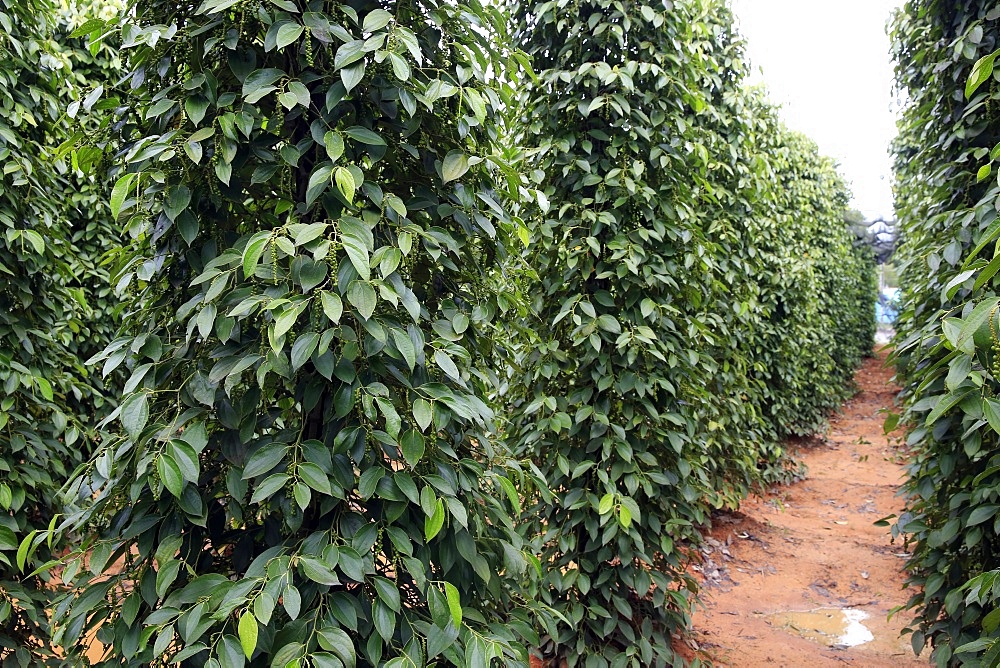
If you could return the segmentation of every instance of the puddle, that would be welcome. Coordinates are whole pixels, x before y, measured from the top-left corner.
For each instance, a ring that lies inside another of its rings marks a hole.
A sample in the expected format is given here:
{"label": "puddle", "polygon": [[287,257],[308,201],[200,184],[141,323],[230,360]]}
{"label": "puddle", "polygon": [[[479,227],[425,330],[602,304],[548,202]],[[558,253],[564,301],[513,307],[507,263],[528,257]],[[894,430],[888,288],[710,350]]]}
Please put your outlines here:
{"label": "puddle", "polygon": [[874,640],[873,633],[860,622],[870,616],[865,611],[853,609],[823,608],[810,611],[793,611],[776,613],[769,616],[777,626],[808,639],[830,646],[841,648],[854,647]]}

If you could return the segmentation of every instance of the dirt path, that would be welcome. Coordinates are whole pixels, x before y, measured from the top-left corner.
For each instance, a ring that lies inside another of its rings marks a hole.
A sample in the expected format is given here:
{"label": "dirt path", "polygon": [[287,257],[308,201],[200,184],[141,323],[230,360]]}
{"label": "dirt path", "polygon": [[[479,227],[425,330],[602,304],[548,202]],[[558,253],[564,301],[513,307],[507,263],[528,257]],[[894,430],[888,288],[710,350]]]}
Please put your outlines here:
{"label": "dirt path", "polygon": [[[890,610],[906,601],[901,570],[905,557],[900,543],[892,544],[886,529],[873,526],[875,520],[899,511],[902,502],[894,495],[902,476],[901,450],[883,434],[880,409],[891,406],[896,389],[890,385],[891,372],[883,367],[885,353],[867,361],[856,377],[861,390],[832,421],[829,433],[794,446],[809,472],[805,480],[743,503],[741,512],[719,517],[705,549],[705,561],[701,567],[705,608],[695,612],[692,644],[718,665],[739,668],[767,667],[810,668],[851,665],[865,668],[927,666],[927,662],[914,657],[907,638],[898,637],[909,616],[906,612],[886,620]],[[858,609],[868,615],[862,622],[875,639],[856,646],[835,648],[840,630],[824,637],[813,630],[843,618],[842,608]],[[826,613],[790,618],[782,613],[820,609],[833,609]],[[802,638],[800,631],[816,638]]]}

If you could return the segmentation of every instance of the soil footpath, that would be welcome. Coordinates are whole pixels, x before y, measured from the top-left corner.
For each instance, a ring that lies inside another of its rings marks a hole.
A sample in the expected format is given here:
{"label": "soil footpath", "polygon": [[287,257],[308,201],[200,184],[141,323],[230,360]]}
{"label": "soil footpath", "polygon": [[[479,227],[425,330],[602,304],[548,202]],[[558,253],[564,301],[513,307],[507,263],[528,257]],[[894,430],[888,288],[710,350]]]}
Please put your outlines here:
{"label": "soil footpath", "polygon": [[[902,569],[906,555],[900,542],[892,542],[887,528],[874,527],[875,520],[900,511],[903,501],[895,494],[903,477],[904,449],[896,435],[884,435],[882,408],[891,408],[897,388],[891,385],[891,370],[884,367],[885,349],[861,367],[855,378],[861,392],[845,404],[825,434],[790,445],[807,468],[806,478],[794,484],[775,488],[769,495],[747,499],[738,512],[718,516],[705,547],[703,563],[697,568],[703,581],[703,607],[694,613],[694,631],[688,642],[694,653],[720,666],[810,668],[851,665],[865,668],[927,666],[927,661],[914,657],[907,638],[899,634],[911,617],[906,611],[887,619],[891,610],[907,600]],[[845,641],[836,628],[843,608],[863,611],[847,614],[848,620],[867,617],[847,631],[851,638]],[[822,609],[818,615],[797,614]],[[874,639],[850,647],[870,635]]]}

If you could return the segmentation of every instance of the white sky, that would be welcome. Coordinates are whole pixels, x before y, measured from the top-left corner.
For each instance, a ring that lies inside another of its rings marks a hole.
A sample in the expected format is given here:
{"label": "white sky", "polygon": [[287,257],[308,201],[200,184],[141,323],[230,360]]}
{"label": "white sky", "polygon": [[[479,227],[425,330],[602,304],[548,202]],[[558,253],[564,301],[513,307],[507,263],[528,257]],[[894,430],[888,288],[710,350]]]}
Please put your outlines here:
{"label": "white sky", "polygon": [[773,102],[782,106],[782,115],[789,127],[807,134],[818,144],[821,152],[837,160],[854,193],[853,206],[863,212],[868,220],[878,217],[892,218],[891,165],[887,146],[895,134],[895,106],[892,90],[893,70],[885,27],[894,7],[900,6],[903,0],[732,0],[740,28],[748,42],[748,53],[754,69],[753,82],[764,81]]}

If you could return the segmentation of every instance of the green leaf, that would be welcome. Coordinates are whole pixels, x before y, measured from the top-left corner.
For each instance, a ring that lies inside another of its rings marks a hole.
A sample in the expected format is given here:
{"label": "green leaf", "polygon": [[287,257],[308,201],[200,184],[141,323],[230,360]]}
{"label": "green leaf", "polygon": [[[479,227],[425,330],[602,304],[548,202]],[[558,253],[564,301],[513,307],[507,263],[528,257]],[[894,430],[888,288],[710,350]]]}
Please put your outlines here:
{"label": "green leaf", "polygon": [[996,514],[1000,506],[990,504],[992,505],[977,506],[972,510],[966,523],[966,527],[970,527],[979,524],[993,518]]}
{"label": "green leaf", "polygon": [[347,92],[349,93],[361,82],[364,77],[365,71],[365,62],[361,61],[340,70],[341,78]]}
{"label": "green leaf", "polygon": [[1000,49],[990,54],[979,59],[973,67],[972,73],[967,81],[965,91],[965,98],[970,98],[975,91],[992,76],[994,67],[994,62],[1000,54]]}
{"label": "green leaf", "polygon": [[297,23],[285,23],[278,29],[275,42],[276,48],[281,49],[289,45],[298,40],[305,27]]}
{"label": "green leaf", "polygon": [[401,354],[409,369],[413,371],[416,365],[416,350],[412,341],[407,333],[401,330],[392,329],[392,337],[397,349]]}
{"label": "green leaf", "polygon": [[172,559],[161,565],[156,574],[155,587],[156,594],[161,600],[165,598],[171,586],[176,580],[180,570],[181,562],[175,559]]}
{"label": "green leaf", "polygon": [[463,613],[458,589],[449,582],[445,582],[444,587],[448,605],[452,617],[452,621],[456,628],[461,628]]}
{"label": "green leaf", "polygon": [[255,477],[270,471],[284,459],[288,449],[285,443],[271,443],[257,449],[247,462],[244,468],[243,475],[244,480]]}
{"label": "green leaf", "polygon": [[344,131],[348,136],[355,140],[368,145],[385,146],[386,142],[376,133],[369,129],[362,126],[353,126],[348,128]]}
{"label": "green leaf", "polygon": [[53,401],[54,395],[52,387],[48,380],[40,376],[35,376],[33,379],[44,399],[48,401]]}
{"label": "green leaf", "polygon": [[317,640],[320,647],[335,654],[349,668],[356,666],[356,653],[353,641],[347,633],[340,628],[332,627],[326,627],[319,631]]}
{"label": "green leaf", "polygon": [[422,398],[416,398],[413,404],[413,415],[416,422],[422,431],[426,431],[432,422],[433,412],[431,404]]}
{"label": "green leaf", "polygon": [[33,552],[36,545],[35,538],[38,533],[38,530],[32,530],[22,539],[15,556],[17,567],[24,574],[28,563],[29,555]]}
{"label": "green leaf", "polygon": [[120,419],[124,428],[130,437],[134,438],[138,436],[145,426],[149,417],[149,412],[147,400],[147,396],[144,392],[139,392],[128,397],[122,405],[120,415]]}
{"label": "green leaf", "polygon": [[292,347],[290,357],[292,369],[296,370],[302,367],[309,359],[317,347],[319,340],[319,335],[315,332],[306,332],[298,337]]}
{"label": "green leaf", "polygon": [[1000,217],[997,220],[993,221],[981,235],[976,246],[972,251],[968,253],[967,258],[962,267],[963,271],[967,269],[983,249],[1000,237]]}
{"label": "green leaf", "polygon": [[340,319],[343,313],[343,303],[339,295],[331,292],[324,291],[320,293],[322,305],[325,314],[330,321],[336,324],[340,322]]}
{"label": "green leaf", "polygon": [[434,359],[439,368],[452,378],[461,382],[461,374],[457,366],[448,354],[443,350],[439,349],[434,352]]}
{"label": "green leaf", "polygon": [[393,15],[384,9],[374,9],[365,16],[362,27],[364,33],[370,33],[381,29],[388,25],[393,19]]}
{"label": "green leaf", "polygon": [[77,28],[70,33],[70,38],[77,38],[89,35],[94,32],[103,32],[106,28],[106,21],[99,18],[90,18],[85,21]]}
{"label": "green leaf", "polygon": [[39,254],[43,254],[45,250],[45,243],[43,238],[37,231],[30,229],[21,230],[21,237],[28,240],[35,252]]}
{"label": "green leaf", "polygon": [[623,528],[627,529],[631,526],[632,518],[632,513],[624,504],[619,507],[619,511],[618,518],[620,523]]}
{"label": "green leaf", "polygon": [[402,455],[411,468],[415,468],[423,456],[425,451],[425,442],[423,436],[415,430],[409,429],[403,435],[401,441]]}
{"label": "green leaf", "polygon": [[338,166],[334,171],[334,181],[338,190],[348,203],[353,203],[354,195],[356,188],[353,174],[346,167]]}
{"label": "green leaf", "polygon": [[347,296],[348,300],[357,310],[363,319],[367,320],[371,319],[377,304],[377,295],[371,285],[366,282],[356,280],[351,282],[349,287]]}
{"label": "green leaf", "polygon": [[263,479],[254,490],[251,496],[251,503],[261,503],[268,500],[284,487],[290,477],[283,473],[276,473]]}
{"label": "green leaf", "polygon": [[332,495],[332,490],[328,475],[317,465],[310,462],[306,462],[299,465],[297,472],[299,476],[305,483],[318,492],[328,495]]}
{"label": "green leaf", "polygon": [[984,398],[983,405],[984,414],[987,419],[990,426],[995,432],[1000,433],[1000,401],[990,398]]}
{"label": "green leaf", "polygon": [[267,94],[277,89],[273,84],[281,78],[285,76],[285,72],[279,69],[270,68],[257,70],[248,75],[243,84],[242,89],[242,94],[248,103],[252,104],[258,101]]}
{"label": "green leaf", "polygon": [[282,604],[287,613],[292,620],[298,619],[301,609],[301,596],[297,588],[293,585],[289,584],[282,594]]}
{"label": "green leaf", "polygon": [[605,515],[611,512],[615,503],[613,493],[606,493],[601,499],[599,503],[599,508],[598,510],[600,515]]}
{"label": "green leaf", "polygon": [[184,480],[196,485],[201,474],[201,463],[198,459],[198,453],[188,444],[183,441],[177,440],[172,440],[167,445],[166,454],[175,462]]}
{"label": "green leaf", "polygon": [[453,150],[448,153],[443,161],[442,170],[442,177],[444,184],[460,178],[469,171],[470,167],[469,159],[467,155],[461,151]]}
{"label": "green leaf", "polygon": [[324,136],[324,145],[327,151],[327,155],[332,162],[336,162],[343,154],[345,149],[345,145],[342,137],[340,133],[335,131],[327,131]]}
{"label": "green leaf", "polygon": [[497,479],[511,504],[517,516],[521,515],[522,509],[520,499],[516,489],[511,481],[506,476],[497,476]]}
{"label": "green leaf", "polygon": [[411,69],[408,63],[398,54],[390,52],[389,55],[389,59],[392,66],[393,72],[397,79],[401,81],[406,81],[410,79],[411,73]]}
{"label": "green leaf", "polygon": [[425,517],[425,526],[424,528],[425,540],[429,541],[433,538],[440,532],[444,525],[445,517],[445,510],[443,501],[438,499],[435,505],[435,509],[432,515]]}
{"label": "green leaf", "polygon": [[317,559],[309,557],[300,557],[299,563],[304,574],[312,581],[322,585],[333,586],[340,584],[340,581],[335,572]]}
{"label": "green leaf", "polygon": [[117,219],[124,207],[124,204],[128,197],[139,175],[136,173],[128,173],[118,179],[113,187],[110,198],[110,206],[113,218]]}
{"label": "green leaf", "polygon": [[437,656],[449,647],[453,646],[459,635],[459,631],[450,623],[444,630],[435,624],[431,626],[427,634],[427,651],[428,659],[432,659]]}
{"label": "green leaf", "polygon": [[238,628],[238,633],[241,645],[246,658],[251,658],[256,648],[258,639],[258,625],[257,621],[250,611],[245,611],[239,619]]}
{"label": "green leaf", "polygon": [[949,393],[940,397],[934,407],[925,420],[925,424],[929,426],[933,424],[949,410],[960,403],[977,390],[966,390],[965,392],[959,393]]}
{"label": "green leaf", "polygon": [[305,258],[299,270],[299,282],[302,288],[303,293],[307,293],[326,280],[327,272],[328,268],[325,262],[320,262]]}
{"label": "green leaf", "polygon": [[307,206],[311,207],[327,188],[330,182],[330,177],[333,172],[333,166],[327,162],[318,166],[311,175],[308,183],[306,200]]}
{"label": "green leaf", "polygon": [[379,598],[391,610],[397,613],[401,612],[401,599],[399,591],[395,584],[386,578],[382,577],[374,577],[372,582]]}
{"label": "green leaf", "polygon": [[[196,126],[203,120],[207,112],[209,106],[209,102],[204,96],[198,95],[192,95],[185,98],[184,105],[186,114],[193,124]],[[189,144],[199,145],[195,142],[189,142]],[[198,162],[198,160],[193,161]]]}
{"label": "green leaf", "polygon": [[272,234],[269,230],[263,230],[254,234],[247,243],[242,256],[242,262],[244,277],[249,278],[253,277],[256,271],[256,267]]}
{"label": "green leaf", "polygon": [[156,462],[157,471],[164,485],[171,494],[179,499],[182,495],[185,483],[183,475],[177,463],[169,454],[161,453]]}

